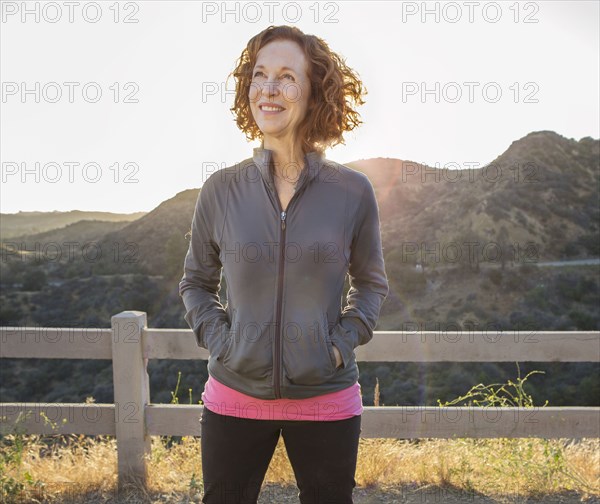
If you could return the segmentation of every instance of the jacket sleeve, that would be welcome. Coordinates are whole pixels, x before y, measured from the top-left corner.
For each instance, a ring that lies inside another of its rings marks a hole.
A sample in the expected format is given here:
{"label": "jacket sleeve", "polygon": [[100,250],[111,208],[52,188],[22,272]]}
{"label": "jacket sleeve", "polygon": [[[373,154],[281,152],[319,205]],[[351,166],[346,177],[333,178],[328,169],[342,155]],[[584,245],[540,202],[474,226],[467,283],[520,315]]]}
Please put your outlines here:
{"label": "jacket sleeve", "polygon": [[340,351],[345,369],[351,361],[354,349],[358,346],[366,344],[371,340],[378,320],[381,307],[389,291],[389,286],[385,270],[380,229],[379,210],[373,186],[365,176],[365,185],[355,220],[350,256],[349,272],[350,286],[346,299],[347,303],[342,312],[341,319],[331,336],[331,341]]}
{"label": "jacket sleeve", "polygon": [[207,179],[200,191],[197,200],[192,220],[190,244],[184,262],[184,273],[179,285],[179,294],[182,298],[186,311],[184,318],[194,333],[199,347],[206,348],[211,355],[223,345],[228,334],[229,322],[227,313],[219,299],[222,266],[219,256],[220,249],[213,231],[218,228],[215,218],[216,209],[215,198],[215,180],[214,175]]}

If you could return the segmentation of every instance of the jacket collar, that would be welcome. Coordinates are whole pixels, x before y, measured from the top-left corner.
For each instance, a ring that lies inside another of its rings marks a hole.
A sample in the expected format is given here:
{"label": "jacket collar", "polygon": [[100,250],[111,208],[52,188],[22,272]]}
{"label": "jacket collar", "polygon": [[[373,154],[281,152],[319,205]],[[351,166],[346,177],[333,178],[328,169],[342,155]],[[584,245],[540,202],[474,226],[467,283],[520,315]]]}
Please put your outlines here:
{"label": "jacket collar", "polygon": [[[273,157],[273,151],[265,148],[262,142],[261,146],[253,149],[253,160],[261,173],[264,180],[269,186],[273,186],[273,178],[270,167]],[[318,174],[325,161],[325,156],[317,151],[312,151],[305,154],[305,168],[301,173],[301,177],[299,183],[299,187],[311,180]]]}

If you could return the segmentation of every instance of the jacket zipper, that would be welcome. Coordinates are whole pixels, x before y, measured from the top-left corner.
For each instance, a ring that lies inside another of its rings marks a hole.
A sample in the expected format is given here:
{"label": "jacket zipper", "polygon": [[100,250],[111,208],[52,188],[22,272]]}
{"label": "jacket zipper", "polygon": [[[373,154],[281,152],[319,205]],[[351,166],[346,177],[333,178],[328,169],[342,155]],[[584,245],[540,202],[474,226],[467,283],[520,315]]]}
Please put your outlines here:
{"label": "jacket zipper", "polygon": [[281,364],[282,364],[281,349],[282,332],[281,325],[281,315],[282,303],[281,301],[283,285],[283,279],[285,255],[285,232],[286,226],[285,221],[286,215],[286,211],[281,210],[280,213],[281,231],[280,240],[280,254],[279,275],[277,299],[276,324],[278,336],[275,347],[275,367],[274,371],[275,379],[275,395],[277,399],[281,398],[280,384]]}
{"label": "jacket zipper", "polygon": [[299,187],[290,200],[287,207],[287,211],[282,210],[280,201],[275,188],[275,198],[280,214],[280,225],[281,229],[280,240],[280,257],[276,317],[277,338],[275,348],[274,377],[275,375],[275,397],[278,399],[282,398],[280,387],[280,379],[282,364],[282,353],[281,348],[283,336],[283,331],[281,327],[281,321],[283,281],[285,257],[286,216],[290,209],[292,204],[297,198],[302,191],[306,182]]}

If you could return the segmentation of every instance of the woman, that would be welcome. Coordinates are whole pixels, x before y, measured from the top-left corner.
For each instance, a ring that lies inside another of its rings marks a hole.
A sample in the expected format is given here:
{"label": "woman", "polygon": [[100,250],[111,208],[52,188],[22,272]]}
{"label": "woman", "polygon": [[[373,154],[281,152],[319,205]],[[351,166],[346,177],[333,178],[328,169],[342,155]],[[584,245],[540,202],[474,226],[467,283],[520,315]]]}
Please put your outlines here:
{"label": "woman", "polygon": [[[371,340],[388,287],[381,245],[378,208],[372,185],[364,174],[324,158],[324,148],[343,142],[342,134],[360,124],[351,102],[362,104],[362,83],[324,41],[290,26],[269,27],[250,40],[233,73],[237,81],[234,108],[237,124],[249,140],[262,139],[252,157],[210,175],[200,191],[192,221],[191,240],[179,289],[186,308],[185,318],[195,334],[199,346],[209,351],[208,378],[203,395],[201,447],[204,488],[203,503],[255,503],[281,433],[296,477],[301,503],[351,503],[363,409],[354,348]],[[225,308],[219,300],[221,272],[227,281],[227,302]],[[350,286],[343,311],[341,305],[345,276],[350,273]]]}

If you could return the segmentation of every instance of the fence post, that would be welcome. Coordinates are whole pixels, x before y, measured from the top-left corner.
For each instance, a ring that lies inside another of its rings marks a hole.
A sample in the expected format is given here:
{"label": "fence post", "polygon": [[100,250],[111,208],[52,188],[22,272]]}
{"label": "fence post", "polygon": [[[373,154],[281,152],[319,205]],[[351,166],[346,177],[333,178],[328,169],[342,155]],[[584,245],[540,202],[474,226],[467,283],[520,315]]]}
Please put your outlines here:
{"label": "fence post", "polygon": [[124,311],[111,318],[112,338],[112,356],[115,411],[115,421],[118,463],[118,490],[122,490],[126,483],[141,485],[145,488],[147,480],[147,472],[145,456],[151,449],[150,437],[146,435],[145,418],[145,407],[150,402],[149,393],[149,379],[143,353],[142,329],[146,327],[147,317],[145,312],[135,311]]}

